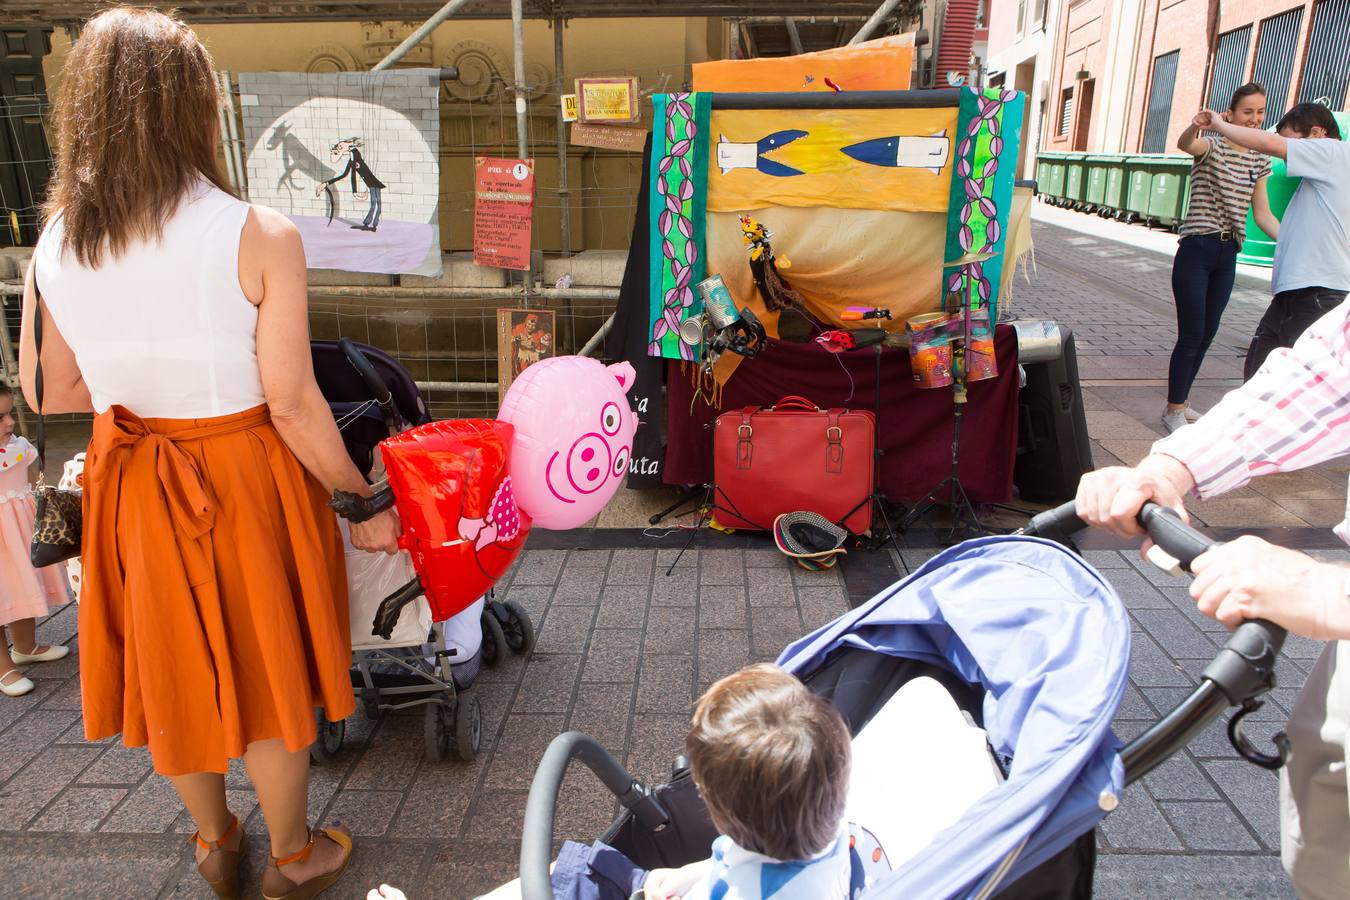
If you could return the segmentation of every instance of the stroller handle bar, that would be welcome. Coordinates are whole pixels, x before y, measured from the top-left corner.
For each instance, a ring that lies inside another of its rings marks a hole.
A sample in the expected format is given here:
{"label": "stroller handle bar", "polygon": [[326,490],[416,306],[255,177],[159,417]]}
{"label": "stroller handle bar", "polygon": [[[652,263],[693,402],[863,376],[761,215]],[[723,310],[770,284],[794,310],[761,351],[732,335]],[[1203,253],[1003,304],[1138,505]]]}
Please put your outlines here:
{"label": "stroller handle bar", "polygon": [[[1229,723],[1229,738],[1238,753],[1252,763],[1269,769],[1279,768],[1288,756],[1288,742],[1283,733],[1274,736],[1278,754],[1269,756],[1257,750],[1242,732],[1242,718],[1261,706],[1260,696],[1275,686],[1274,663],[1286,637],[1286,629],[1266,620],[1248,620],[1238,627],[1202,675],[1202,683],[1183,702],[1121,751],[1127,783],[1138,780],[1182,747],[1229,706],[1242,707]],[[1219,544],[1180,520],[1174,511],[1150,502],[1143,505],[1137,518],[1155,544],[1189,572],[1193,560]],[[1088,526],[1078,515],[1073,501],[1034,516],[1021,534],[1064,542]]]}
{"label": "stroller handle bar", "polygon": [[389,386],[379,374],[366,356],[354,342],[345,337],[338,340],[338,345],[345,357],[366,384],[381,411],[382,416],[391,435],[397,433],[396,412],[392,391]]}
{"label": "stroller handle bar", "polygon": [[521,892],[523,900],[554,900],[549,871],[558,792],[570,762],[577,758],[593,772],[611,793],[647,827],[657,831],[669,824],[670,814],[651,791],[635,779],[615,758],[590,736],[578,731],[570,731],[556,737],[549,745],[536,771],[528,797],[523,825],[520,856]]}

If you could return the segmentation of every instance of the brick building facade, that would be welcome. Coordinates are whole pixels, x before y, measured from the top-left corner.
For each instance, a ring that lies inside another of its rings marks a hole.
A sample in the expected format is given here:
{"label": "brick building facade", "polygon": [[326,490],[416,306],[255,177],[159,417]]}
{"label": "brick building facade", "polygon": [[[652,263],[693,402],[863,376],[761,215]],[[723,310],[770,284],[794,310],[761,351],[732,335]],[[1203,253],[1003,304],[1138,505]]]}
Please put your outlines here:
{"label": "brick building facade", "polygon": [[[1196,110],[1206,106],[1225,107],[1234,87],[1254,79],[1266,87],[1271,122],[1296,102],[1318,99],[1337,111],[1350,105],[1350,0],[1063,0],[1049,5],[1032,88],[1040,96],[1032,105],[1037,119],[1029,151],[1172,152],[1176,139]],[[1036,0],[1007,0],[993,5],[989,53],[991,82],[1000,78],[995,63],[1028,42],[1026,34],[1011,26]],[[1019,69],[1006,68],[1001,77],[1017,74]]]}

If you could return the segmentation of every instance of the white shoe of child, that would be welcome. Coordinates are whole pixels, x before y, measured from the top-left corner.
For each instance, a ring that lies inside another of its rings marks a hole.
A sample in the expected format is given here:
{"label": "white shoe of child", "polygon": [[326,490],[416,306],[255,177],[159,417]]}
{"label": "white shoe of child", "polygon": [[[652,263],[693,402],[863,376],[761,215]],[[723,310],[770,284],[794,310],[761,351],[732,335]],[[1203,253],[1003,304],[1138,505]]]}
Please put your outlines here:
{"label": "white shoe of child", "polygon": [[1174,432],[1188,424],[1185,414],[1184,410],[1165,410],[1161,418],[1162,423],[1169,434]]}
{"label": "white shoe of child", "polygon": [[1199,420],[1203,414],[1193,409],[1189,404],[1184,407],[1183,412],[1185,418],[1188,423],[1193,423]]}
{"label": "white shoe of child", "polygon": [[[11,669],[0,676],[0,693],[10,697],[18,697],[30,693],[35,687],[34,683],[16,669]],[[11,681],[9,676],[18,675],[18,679]]]}
{"label": "white shoe of child", "polygon": [[11,657],[14,662],[21,665],[34,663],[55,661],[66,657],[69,652],[69,647],[62,645],[52,645],[40,650],[41,644],[33,648],[35,653],[26,653],[19,651],[15,648],[11,649]]}

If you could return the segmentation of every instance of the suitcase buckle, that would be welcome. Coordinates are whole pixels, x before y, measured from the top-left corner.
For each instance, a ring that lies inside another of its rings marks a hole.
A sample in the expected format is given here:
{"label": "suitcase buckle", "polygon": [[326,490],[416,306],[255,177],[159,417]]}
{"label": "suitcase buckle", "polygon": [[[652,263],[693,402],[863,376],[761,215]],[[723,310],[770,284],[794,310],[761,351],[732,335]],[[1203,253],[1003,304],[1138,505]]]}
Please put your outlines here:
{"label": "suitcase buckle", "polygon": [[829,426],[827,429],[827,440],[831,442],[840,442],[842,439],[842,429],[838,426]]}
{"label": "suitcase buckle", "polygon": [[752,426],[748,424],[742,424],[738,426],[738,438],[741,440],[750,440],[753,432]]}

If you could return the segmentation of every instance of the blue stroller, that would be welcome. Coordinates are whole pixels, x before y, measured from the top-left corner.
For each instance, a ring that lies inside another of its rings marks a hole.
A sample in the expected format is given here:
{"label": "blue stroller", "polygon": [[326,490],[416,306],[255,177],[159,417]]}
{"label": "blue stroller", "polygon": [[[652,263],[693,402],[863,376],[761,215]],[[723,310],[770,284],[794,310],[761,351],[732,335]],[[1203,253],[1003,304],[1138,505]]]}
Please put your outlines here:
{"label": "blue stroller", "polygon": [[[1109,728],[1126,687],[1130,642],[1129,618],[1109,582],[1062,543],[1083,527],[1071,503],[1034,518],[1021,535],[980,538],[949,548],[873,599],[785,648],[777,662],[834,705],[856,735],[899,688],[920,675],[937,679],[984,731],[1005,778],[935,837],[926,849],[861,890],[864,898],[1074,898],[1091,896],[1095,861],[1095,825],[1116,806],[1124,785],[1138,780],[1178,750],[1230,706],[1243,708],[1229,723],[1229,737],[1240,754],[1255,764],[1277,769],[1288,752],[1281,735],[1277,755],[1259,753],[1242,734],[1242,718],[1261,705],[1257,697],[1274,686],[1274,665],[1285,631],[1265,621],[1241,625],[1205,671],[1202,682],[1179,706],[1126,746]],[[538,767],[528,801],[522,836],[520,872],[524,900],[552,900],[548,869],[558,788],[570,760],[579,758],[612,791],[626,809],[601,838],[644,868],[680,866],[706,857],[715,832],[683,759],[676,760],[672,782],[649,789],[637,781],[596,742],[572,731],[555,739]],[[1139,516],[1157,545],[1187,568],[1212,542],[1152,503]]]}

